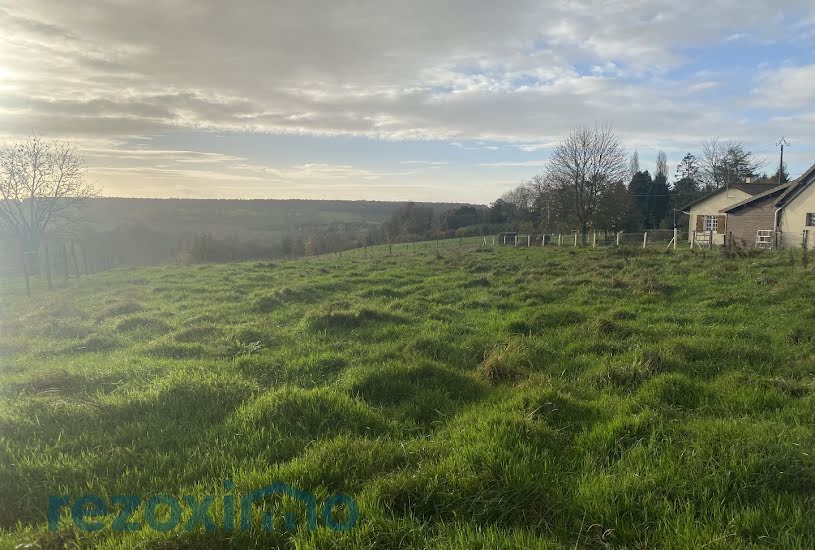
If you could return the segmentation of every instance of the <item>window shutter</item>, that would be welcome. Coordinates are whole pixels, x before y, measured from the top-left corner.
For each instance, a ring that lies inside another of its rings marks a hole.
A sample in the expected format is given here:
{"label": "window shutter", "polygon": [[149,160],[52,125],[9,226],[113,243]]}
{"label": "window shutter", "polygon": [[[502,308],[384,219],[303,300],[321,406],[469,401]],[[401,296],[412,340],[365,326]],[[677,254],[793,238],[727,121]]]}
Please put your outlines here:
{"label": "window shutter", "polygon": [[697,215],[696,218],[696,231],[700,232],[704,230],[704,218],[706,218],[702,215]]}
{"label": "window shutter", "polygon": [[717,233],[720,234],[724,234],[726,231],[726,216],[724,215],[719,215],[718,217],[717,215],[718,222]]}

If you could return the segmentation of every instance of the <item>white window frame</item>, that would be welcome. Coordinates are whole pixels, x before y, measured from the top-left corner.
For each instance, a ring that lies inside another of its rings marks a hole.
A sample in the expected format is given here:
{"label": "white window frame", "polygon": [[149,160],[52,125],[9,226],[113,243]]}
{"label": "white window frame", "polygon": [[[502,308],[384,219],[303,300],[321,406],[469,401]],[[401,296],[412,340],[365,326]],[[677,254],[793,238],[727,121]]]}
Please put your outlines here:
{"label": "white window frame", "polygon": [[718,216],[714,215],[703,215],[703,228],[704,232],[709,232],[718,233]]}
{"label": "white window frame", "polygon": [[808,227],[815,227],[815,213],[807,213],[806,216],[805,225]]}

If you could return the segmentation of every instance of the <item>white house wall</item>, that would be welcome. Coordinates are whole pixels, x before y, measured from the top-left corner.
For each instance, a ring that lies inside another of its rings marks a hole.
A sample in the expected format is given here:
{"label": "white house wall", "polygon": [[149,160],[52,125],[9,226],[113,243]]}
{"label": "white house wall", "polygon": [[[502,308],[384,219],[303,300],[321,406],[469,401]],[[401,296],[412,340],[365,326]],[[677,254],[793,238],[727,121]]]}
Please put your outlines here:
{"label": "white house wall", "polygon": [[[697,224],[697,216],[719,216],[723,214],[719,211],[750,198],[749,194],[734,188],[729,188],[718,193],[692,206],[690,210],[689,241],[690,242]],[[725,234],[714,234],[714,244],[723,245]]]}
{"label": "white house wall", "polygon": [[806,217],[807,213],[815,213],[815,183],[811,184],[785,206],[780,215],[780,224],[782,247],[801,247],[803,240],[804,230],[807,230],[808,238],[808,248],[815,248],[815,226],[806,227]]}

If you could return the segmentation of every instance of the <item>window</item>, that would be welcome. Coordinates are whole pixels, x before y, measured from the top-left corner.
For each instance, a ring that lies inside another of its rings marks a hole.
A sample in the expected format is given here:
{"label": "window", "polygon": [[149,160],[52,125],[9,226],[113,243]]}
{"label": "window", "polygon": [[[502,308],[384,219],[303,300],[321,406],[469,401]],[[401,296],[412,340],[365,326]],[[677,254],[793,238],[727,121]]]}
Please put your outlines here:
{"label": "window", "polygon": [[807,213],[806,218],[806,226],[815,226],[815,213]]}
{"label": "window", "polygon": [[716,232],[718,231],[718,216],[709,216],[705,215],[704,218],[704,222],[703,227],[704,231],[709,232],[709,231]]}

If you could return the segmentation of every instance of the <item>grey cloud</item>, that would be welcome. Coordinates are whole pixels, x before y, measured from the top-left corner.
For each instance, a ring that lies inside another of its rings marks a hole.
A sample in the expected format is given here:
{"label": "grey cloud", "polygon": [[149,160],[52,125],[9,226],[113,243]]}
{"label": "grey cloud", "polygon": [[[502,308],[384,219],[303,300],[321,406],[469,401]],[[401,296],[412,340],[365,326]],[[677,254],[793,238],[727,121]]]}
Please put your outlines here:
{"label": "grey cloud", "polygon": [[[232,6],[205,0],[65,3],[35,0],[0,8],[8,46],[0,55],[0,64],[11,71],[10,85],[0,89],[0,120],[6,133],[38,131],[50,134],[118,137],[196,128],[265,132],[362,135],[390,139],[496,139],[517,142],[552,141],[577,122],[609,121],[629,135],[665,137],[665,129],[689,139],[735,129],[733,105],[704,105],[686,96],[680,87],[663,85],[658,76],[667,68],[682,62],[677,47],[702,45],[738,33],[770,38],[785,31],[776,20],[779,6],[756,0],[639,2],[634,0],[555,2],[520,0],[509,2],[469,1],[243,2]],[[815,25],[815,8],[808,0],[785,1],[785,12],[798,16],[801,34]],[[574,68],[579,64],[597,67],[595,76],[580,76]],[[622,79],[628,72],[642,77],[635,86]]]}

